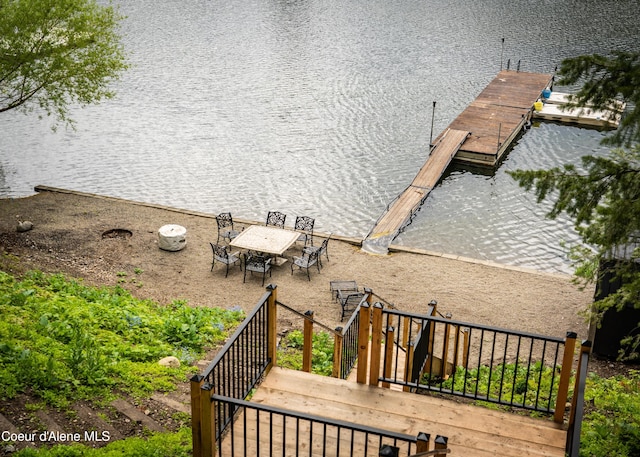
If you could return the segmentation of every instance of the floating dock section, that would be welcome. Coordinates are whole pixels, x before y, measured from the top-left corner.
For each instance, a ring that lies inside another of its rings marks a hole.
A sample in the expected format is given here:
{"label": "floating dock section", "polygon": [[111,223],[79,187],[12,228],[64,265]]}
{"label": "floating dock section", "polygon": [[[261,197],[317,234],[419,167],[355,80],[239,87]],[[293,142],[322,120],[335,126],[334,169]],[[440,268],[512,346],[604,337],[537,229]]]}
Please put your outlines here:
{"label": "floating dock section", "polygon": [[495,166],[504,155],[510,146],[532,117],[534,103],[539,100],[543,91],[552,84],[552,74],[546,74],[510,71],[506,70],[499,73],[467,108],[449,125],[450,129],[471,131],[471,135],[455,156],[455,160],[466,163],[489,166]]}
{"label": "floating dock section", "polygon": [[378,254],[387,254],[390,243],[411,220],[442,176],[452,160],[479,165],[495,166],[519,134],[531,120],[535,102],[540,99],[542,92],[552,84],[552,74],[520,72],[506,70],[499,73],[470,105],[435,139],[428,158],[413,182],[393,201],[389,204],[372,229],[363,241],[362,249],[367,252]]}

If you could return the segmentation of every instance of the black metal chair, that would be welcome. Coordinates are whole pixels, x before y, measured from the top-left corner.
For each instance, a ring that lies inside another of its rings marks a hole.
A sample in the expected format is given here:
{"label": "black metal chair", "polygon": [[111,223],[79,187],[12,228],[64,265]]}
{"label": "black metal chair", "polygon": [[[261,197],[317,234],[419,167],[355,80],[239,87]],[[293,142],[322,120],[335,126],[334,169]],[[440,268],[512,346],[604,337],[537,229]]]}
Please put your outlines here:
{"label": "black metal chair", "polygon": [[341,323],[349,312],[353,313],[364,299],[365,294],[360,292],[343,295],[339,290],[338,293],[338,300],[341,306]]}
{"label": "black metal chair", "polygon": [[300,269],[306,268],[308,279],[310,282],[310,277],[309,268],[316,264],[319,274],[320,272],[320,266],[318,262],[318,251],[313,252],[305,253],[300,257],[294,256],[291,266],[291,274],[293,274],[294,268],[296,266]]}
{"label": "black metal chair", "polygon": [[307,216],[297,216],[295,221],[294,230],[302,232],[297,241],[304,241],[304,245],[307,246],[307,244],[313,246],[313,231],[315,219]]}
{"label": "black metal chair", "polygon": [[269,211],[266,222],[266,226],[273,226],[281,228],[284,228],[286,219],[286,214],[280,212],[274,211]]}
{"label": "black metal chair", "polygon": [[246,282],[246,272],[250,271],[252,276],[252,272],[262,273],[262,286],[264,286],[266,272],[269,272],[270,278],[272,273],[271,268],[271,258],[264,256],[255,254],[251,255],[244,254],[244,274],[243,283]]}
{"label": "black metal chair", "polygon": [[328,245],[331,235],[329,237],[323,240],[320,246],[306,246],[302,249],[304,253],[317,252],[318,254],[318,259],[320,267],[323,267],[321,259],[322,254],[324,254],[329,262],[328,249]]}
{"label": "black metal chair", "polygon": [[212,257],[211,271],[213,271],[214,266],[216,261],[217,261],[226,265],[226,272],[225,277],[228,277],[229,267],[237,263],[242,271],[242,264],[241,259],[238,252],[231,253],[227,252],[227,246],[210,243],[212,249],[213,259]]}
{"label": "black metal chair", "polygon": [[234,223],[230,212],[224,212],[216,216],[216,220],[218,228],[218,237],[215,243],[218,243],[221,236],[224,240],[232,241],[240,232],[239,230],[235,230]]}

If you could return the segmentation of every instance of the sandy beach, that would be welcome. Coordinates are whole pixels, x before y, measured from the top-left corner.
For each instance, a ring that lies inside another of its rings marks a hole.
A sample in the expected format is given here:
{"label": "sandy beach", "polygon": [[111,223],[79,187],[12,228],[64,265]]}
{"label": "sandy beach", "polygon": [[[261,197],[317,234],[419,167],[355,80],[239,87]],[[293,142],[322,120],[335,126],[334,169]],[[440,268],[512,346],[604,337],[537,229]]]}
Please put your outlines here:
{"label": "sandy beach", "polygon": [[[249,277],[243,284],[243,273],[238,267],[231,269],[226,279],[224,266],[218,264],[210,272],[212,253],[208,242],[216,242],[217,233],[216,216],[58,189],[44,188],[31,197],[0,200],[0,249],[3,269],[18,273],[31,269],[64,273],[96,285],[123,285],[137,296],[167,303],[175,299],[186,299],[191,306],[241,307],[246,311],[251,310],[264,291],[260,276]],[[452,319],[553,336],[563,336],[570,330],[578,333],[579,338],[587,338],[587,325],[579,314],[592,301],[593,289],[581,290],[565,275],[544,273],[437,253],[429,253],[393,246],[390,255],[376,256],[361,251],[358,240],[333,236],[328,247],[329,260],[324,258],[321,273],[312,268],[310,282],[303,270],[291,273],[290,262],[273,269],[272,277],[266,280],[278,287],[278,300],[301,312],[311,310],[319,322],[331,328],[340,325],[340,306],[331,298],[329,280],[356,280],[359,286],[371,288],[377,295],[402,310],[421,312],[430,300],[437,300],[439,312],[452,314]],[[158,248],[158,229],[165,224],[179,224],[187,229],[185,248],[175,253]],[[16,231],[17,221],[32,221],[33,230],[21,233]],[[124,229],[132,234],[128,237],[102,236],[111,229]],[[301,253],[302,243],[297,243],[284,254],[288,258]],[[296,215],[288,215],[287,226],[292,225]],[[236,221],[240,227],[248,227],[250,221]],[[323,234],[316,234],[315,244],[321,244]],[[283,322],[296,328],[301,322]],[[219,212],[234,210],[222,207]]]}

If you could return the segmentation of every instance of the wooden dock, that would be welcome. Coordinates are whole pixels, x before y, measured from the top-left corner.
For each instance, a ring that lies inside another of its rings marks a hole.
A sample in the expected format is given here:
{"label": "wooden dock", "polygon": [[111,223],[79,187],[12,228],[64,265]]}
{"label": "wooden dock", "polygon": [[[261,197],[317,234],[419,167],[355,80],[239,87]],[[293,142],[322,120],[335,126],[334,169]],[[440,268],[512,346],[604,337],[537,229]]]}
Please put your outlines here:
{"label": "wooden dock", "polygon": [[413,216],[419,209],[431,191],[436,185],[461,146],[471,133],[466,131],[447,129],[436,141],[427,160],[411,183],[400,196],[389,205],[363,243],[363,249],[373,253],[386,254],[390,243],[404,226],[408,224]]}
{"label": "wooden dock", "polygon": [[[275,367],[254,394],[250,401],[337,420],[344,420],[415,436],[421,432],[448,437],[448,445],[453,456],[477,457],[513,456],[546,457],[563,457],[567,433],[551,420],[537,419],[506,412],[464,404],[431,396],[398,391]],[[324,443],[321,435],[322,427],[304,430],[298,435],[296,428],[309,426],[292,420],[286,422],[286,431],[280,426],[269,426],[269,414],[260,415],[260,425],[256,426],[256,412],[246,409],[247,418],[239,417],[234,421],[233,432],[228,433],[222,444],[222,455],[243,455],[243,446],[247,443],[249,455],[295,455],[296,436],[304,436],[313,449],[308,455],[324,455],[322,449],[336,449],[336,444],[328,441],[339,439],[346,441],[340,447],[340,455],[349,455],[351,443],[347,434],[330,437]],[[354,455],[378,456],[377,448],[369,442],[368,451],[364,452],[365,443],[354,440]],[[269,441],[272,436],[281,441],[285,436],[290,449],[283,449]]]}
{"label": "wooden dock", "polygon": [[534,104],[541,96],[543,90],[552,84],[552,75],[504,70],[499,73],[467,108],[449,125],[449,129],[465,130],[471,132],[470,136],[455,156],[455,160],[467,163],[489,166],[496,165],[531,118]]}
{"label": "wooden dock", "polygon": [[452,160],[478,165],[495,166],[503,156],[517,136],[522,132],[532,116],[534,103],[541,97],[542,91],[552,83],[552,75],[504,70],[500,72],[468,107],[436,138],[425,163],[410,185],[389,205],[363,241],[363,251],[378,254],[387,254],[390,243],[411,220],[431,191],[439,181]]}

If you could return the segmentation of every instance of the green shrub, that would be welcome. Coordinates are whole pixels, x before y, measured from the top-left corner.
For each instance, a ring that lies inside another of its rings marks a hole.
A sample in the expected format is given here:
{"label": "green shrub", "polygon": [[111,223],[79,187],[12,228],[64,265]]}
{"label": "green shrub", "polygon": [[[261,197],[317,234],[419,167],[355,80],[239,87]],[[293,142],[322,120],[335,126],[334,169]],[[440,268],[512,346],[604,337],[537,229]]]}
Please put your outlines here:
{"label": "green shrub", "polygon": [[[327,332],[318,332],[313,334],[312,343],[312,373],[327,376],[332,375],[333,365],[333,348],[334,344],[332,335]],[[302,370],[302,362],[303,356],[302,352],[304,340],[304,336],[302,332],[298,330],[294,330],[286,335],[281,341],[278,351],[278,365],[287,368],[298,370]]]}
{"label": "green shrub", "polygon": [[[0,270],[0,398],[9,399],[29,387],[35,393],[50,403],[60,406],[76,399],[96,397],[104,399],[113,395],[109,392],[115,388],[134,395],[145,395],[157,390],[171,390],[177,381],[182,381],[193,369],[189,366],[205,348],[222,343],[229,332],[243,317],[241,312],[210,308],[191,308],[183,301],[176,301],[165,307],[153,301],[136,299],[122,287],[87,287],[78,280],[69,279],[61,275],[46,275],[40,272],[30,272],[20,281]],[[184,363],[178,370],[157,365],[160,358],[172,355],[177,357]]]}
{"label": "green shrub", "polygon": [[586,405],[581,436],[580,455],[586,457],[603,457],[607,456],[626,457],[634,457],[640,455],[640,371],[631,371],[628,377],[617,376],[610,378],[601,378],[593,374],[588,377],[585,392],[585,401]]}

